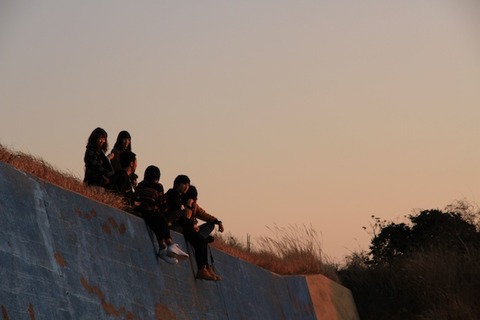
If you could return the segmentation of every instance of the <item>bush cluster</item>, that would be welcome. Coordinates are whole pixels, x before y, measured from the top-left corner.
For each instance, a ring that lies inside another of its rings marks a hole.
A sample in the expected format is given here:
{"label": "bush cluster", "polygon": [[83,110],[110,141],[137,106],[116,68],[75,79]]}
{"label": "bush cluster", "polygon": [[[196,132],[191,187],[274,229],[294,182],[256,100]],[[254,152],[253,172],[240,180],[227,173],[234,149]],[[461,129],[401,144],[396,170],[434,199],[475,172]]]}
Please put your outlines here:
{"label": "bush cluster", "polygon": [[476,301],[480,294],[480,235],[477,221],[478,211],[472,211],[473,206],[461,206],[448,206],[450,211],[432,210],[424,210],[417,214],[408,216],[409,223],[397,223],[382,221],[374,217],[374,230],[369,252],[356,253],[349,257],[347,264],[338,271],[342,283],[352,290],[361,319],[476,319],[480,313],[480,305]]}

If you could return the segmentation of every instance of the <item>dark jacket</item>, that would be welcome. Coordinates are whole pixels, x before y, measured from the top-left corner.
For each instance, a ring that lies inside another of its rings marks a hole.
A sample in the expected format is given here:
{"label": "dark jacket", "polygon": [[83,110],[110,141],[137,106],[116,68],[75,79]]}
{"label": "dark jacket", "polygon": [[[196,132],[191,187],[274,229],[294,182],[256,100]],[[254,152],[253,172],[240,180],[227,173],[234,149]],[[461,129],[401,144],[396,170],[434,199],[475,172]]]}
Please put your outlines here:
{"label": "dark jacket", "polygon": [[149,213],[153,214],[160,213],[165,213],[167,209],[167,205],[166,198],[164,191],[163,185],[157,182],[143,181],[138,184],[136,189],[137,197],[137,201],[141,203],[138,205],[136,210],[140,213]]}
{"label": "dark jacket", "polygon": [[167,191],[166,196],[167,211],[166,212],[166,218],[170,225],[171,224],[180,221],[185,215],[185,207],[183,204],[181,194],[177,191],[172,188]]}
{"label": "dark jacket", "polygon": [[85,171],[84,182],[90,185],[105,187],[109,184],[110,179],[113,174],[113,170],[111,166],[110,162],[106,155],[101,151],[91,148],[87,148],[84,155]]}
{"label": "dark jacket", "polygon": [[111,181],[108,189],[117,193],[124,197],[128,204],[133,205],[136,199],[136,195],[129,174],[124,170],[119,170],[111,177]]}

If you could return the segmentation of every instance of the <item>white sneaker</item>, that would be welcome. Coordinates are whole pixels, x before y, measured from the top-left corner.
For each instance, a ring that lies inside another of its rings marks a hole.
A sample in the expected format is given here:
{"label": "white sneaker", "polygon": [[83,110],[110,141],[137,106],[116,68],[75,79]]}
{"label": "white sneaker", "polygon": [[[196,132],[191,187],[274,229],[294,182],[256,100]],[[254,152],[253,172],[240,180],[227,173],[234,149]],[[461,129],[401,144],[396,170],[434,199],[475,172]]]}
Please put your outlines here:
{"label": "white sneaker", "polygon": [[176,264],[178,263],[178,259],[177,258],[168,256],[167,252],[167,248],[164,248],[159,251],[158,255],[161,259],[170,264]]}
{"label": "white sneaker", "polygon": [[189,255],[183,251],[181,249],[178,244],[175,243],[170,245],[167,248],[167,255],[170,257],[172,257],[183,260],[189,258]]}

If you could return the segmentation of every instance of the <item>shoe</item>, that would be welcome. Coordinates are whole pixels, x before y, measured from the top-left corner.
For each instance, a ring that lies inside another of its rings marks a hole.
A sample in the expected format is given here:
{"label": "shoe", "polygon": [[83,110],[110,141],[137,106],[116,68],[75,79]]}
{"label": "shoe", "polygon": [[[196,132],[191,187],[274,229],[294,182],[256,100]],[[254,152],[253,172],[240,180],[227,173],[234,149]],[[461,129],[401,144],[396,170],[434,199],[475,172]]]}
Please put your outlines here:
{"label": "shoe", "polygon": [[170,245],[167,248],[167,254],[169,257],[173,257],[182,260],[184,260],[189,258],[189,255],[180,249],[179,245],[175,243]]}
{"label": "shoe", "polygon": [[168,256],[167,252],[167,248],[164,248],[159,251],[158,255],[161,259],[170,264],[176,264],[178,263],[178,259],[177,258]]}
{"label": "shoe", "polygon": [[217,278],[214,280],[219,281],[221,280],[221,277],[215,273],[213,267],[211,266],[207,266],[206,268],[209,273],[214,277]]}
{"label": "shoe", "polygon": [[198,270],[196,277],[198,279],[200,279],[212,281],[216,281],[217,279],[213,275],[209,273],[206,267],[207,266],[205,266]]}

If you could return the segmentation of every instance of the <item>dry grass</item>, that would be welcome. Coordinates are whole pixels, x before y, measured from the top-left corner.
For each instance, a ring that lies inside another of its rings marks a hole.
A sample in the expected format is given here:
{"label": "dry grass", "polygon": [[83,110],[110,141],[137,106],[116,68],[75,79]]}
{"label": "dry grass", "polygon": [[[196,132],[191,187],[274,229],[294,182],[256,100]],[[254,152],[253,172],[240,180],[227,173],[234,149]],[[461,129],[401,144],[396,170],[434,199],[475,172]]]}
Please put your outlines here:
{"label": "dry grass", "polygon": [[90,187],[86,185],[72,174],[65,172],[61,172],[48,163],[41,159],[21,152],[16,152],[8,149],[0,144],[0,161],[7,163],[22,171],[29,173],[58,186],[83,195],[89,198],[120,209],[125,209],[124,203],[121,197],[113,193],[104,191],[102,188]]}
{"label": "dry grass", "polygon": [[[334,265],[326,263],[320,248],[316,233],[310,228],[296,229],[292,227],[287,229],[274,228],[275,237],[265,237],[259,240],[259,250],[251,250],[242,245],[233,236],[225,237],[219,236],[214,243],[214,247],[251,263],[282,275],[305,274],[323,274],[334,280],[338,280]],[[81,194],[89,198],[119,209],[126,210],[122,198],[110,192],[106,192],[101,188],[87,186],[75,176],[66,172],[62,172],[53,167],[42,159],[20,152],[9,150],[0,144],[0,161],[7,163],[22,171],[29,173],[65,189]]]}
{"label": "dry grass", "polygon": [[251,245],[244,245],[236,238],[230,235],[226,236],[218,235],[216,240],[213,244],[213,246],[242,259],[256,265],[276,273],[283,275],[316,274],[322,274],[335,281],[339,280],[336,271],[336,265],[330,262],[327,257],[323,254],[316,231],[310,226],[291,226],[283,228],[275,226],[273,228],[269,228],[273,235],[260,237],[256,242],[258,244],[252,250]]}

